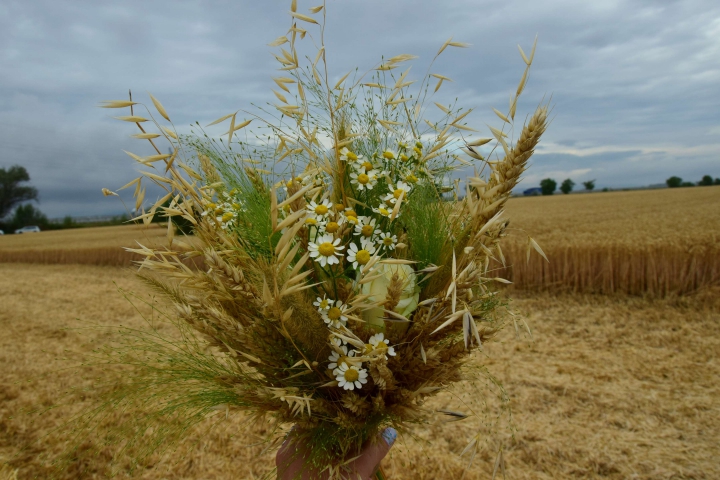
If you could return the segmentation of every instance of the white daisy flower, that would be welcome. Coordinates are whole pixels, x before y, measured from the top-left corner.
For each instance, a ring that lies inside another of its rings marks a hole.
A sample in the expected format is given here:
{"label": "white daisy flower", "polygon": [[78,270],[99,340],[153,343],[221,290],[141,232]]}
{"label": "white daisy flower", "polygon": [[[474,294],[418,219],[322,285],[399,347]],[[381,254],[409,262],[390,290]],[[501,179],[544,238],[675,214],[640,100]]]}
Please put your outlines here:
{"label": "white daisy flower", "polygon": [[396,355],[394,348],[389,345],[389,340],[385,339],[383,332],[376,334],[369,338],[368,343],[365,347],[367,351],[364,353],[368,353],[374,350],[378,350],[384,353],[385,359],[387,359],[387,355],[394,356]]}
{"label": "white daisy flower", "polygon": [[340,160],[345,161],[354,162],[358,161],[363,158],[363,155],[358,155],[351,151],[346,147],[343,147],[340,152]]}
{"label": "white daisy flower", "polygon": [[360,389],[367,381],[368,374],[366,370],[353,365],[348,367],[347,363],[343,363],[333,372],[336,376],[336,380],[339,382],[338,386],[347,390]]}
{"label": "white daisy flower", "polygon": [[361,172],[366,173],[375,169],[375,167],[372,162],[371,163],[369,160],[365,160],[361,162],[358,162],[357,167]]}
{"label": "white daisy flower", "polygon": [[343,353],[341,354],[336,351],[332,352],[329,358],[330,363],[328,364],[328,368],[333,371],[337,370],[339,366],[344,365],[351,366],[352,364],[348,359],[355,356],[355,351],[349,351],[346,345],[342,345],[338,347]]}
{"label": "white daisy flower", "polygon": [[333,302],[333,300],[332,299],[328,299],[326,293],[322,298],[318,297],[317,298],[315,302],[313,302],[313,305],[317,307],[319,312],[327,311],[330,307]]}
{"label": "white daisy flower", "polygon": [[[373,211],[385,217],[390,217],[393,211],[393,207],[388,205],[384,203],[383,203],[378,206],[378,207],[373,209]],[[400,212],[399,211],[395,218],[399,217],[400,216]]]}
{"label": "white daisy flower", "polygon": [[409,184],[402,181],[398,181],[396,186],[394,189],[392,184],[389,185],[390,191],[383,199],[385,202],[389,202],[391,204],[395,204],[402,195],[405,201],[409,193],[412,188]]}
{"label": "white daisy flower", "polygon": [[336,221],[330,221],[324,224],[323,223],[322,229],[323,233],[331,234],[335,234],[339,230],[341,225],[343,224],[345,219],[344,218],[340,218]]}
{"label": "white daisy flower", "polygon": [[378,232],[376,228],[376,219],[368,216],[360,216],[354,230],[354,235],[360,235],[366,239],[372,239]]}
{"label": "white daisy flower", "polygon": [[312,200],[307,207],[308,212],[312,215],[317,219],[322,219],[326,218],[330,211],[332,207],[332,203],[327,199],[326,199],[319,204]]}
{"label": "white daisy flower", "polygon": [[372,243],[363,239],[361,242],[360,250],[354,242],[349,245],[347,260],[353,264],[353,268],[357,269],[360,266],[366,265],[370,260],[376,249]]}
{"label": "white daisy flower", "polygon": [[345,325],[348,319],[349,318],[343,314],[347,310],[347,306],[340,299],[334,302],[330,301],[328,309],[320,311],[320,312],[325,323],[336,328]]}
{"label": "white daisy flower", "polygon": [[378,238],[377,241],[381,248],[385,248],[393,251],[396,247],[397,241],[397,236],[391,233],[387,232],[382,232]]}
{"label": "white daisy flower", "polygon": [[350,174],[351,179],[351,183],[355,185],[359,191],[365,189],[370,190],[374,187],[377,182],[378,171],[374,170],[370,170],[359,174],[354,172]]}
{"label": "white daisy flower", "polygon": [[323,268],[327,265],[339,264],[339,257],[344,256],[339,252],[346,247],[339,245],[341,240],[342,239],[334,239],[332,235],[324,234],[319,237],[315,242],[311,242],[307,245],[310,252],[310,257],[315,259]]}

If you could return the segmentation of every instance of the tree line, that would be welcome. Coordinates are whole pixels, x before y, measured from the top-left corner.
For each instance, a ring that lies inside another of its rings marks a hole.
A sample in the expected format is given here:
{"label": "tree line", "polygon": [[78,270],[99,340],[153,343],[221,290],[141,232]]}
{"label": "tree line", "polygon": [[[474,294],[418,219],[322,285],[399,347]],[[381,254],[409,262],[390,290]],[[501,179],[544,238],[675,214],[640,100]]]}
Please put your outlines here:
{"label": "tree line", "polygon": [[[667,179],[666,183],[669,188],[684,187],[720,185],[720,178],[713,179],[710,175],[704,175],[701,180],[695,183],[686,181],[679,177],[673,176]],[[553,195],[557,189],[557,182],[553,179],[547,178],[540,181],[540,187],[542,195]],[[560,186],[560,191],[564,194],[569,194],[574,188],[576,184],[573,180],[568,178],[563,181]],[[589,180],[582,183],[586,191],[592,191],[595,187],[595,180]]]}
{"label": "tree line", "polygon": [[[0,230],[9,233],[26,226],[38,226],[42,230],[51,230],[97,226],[118,225],[128,223],[131,218],[127,215],[119,215],[105,222],[79,223],[75,222],[71,216],[67,216],[60,222],[51,222],[41,210],[29,202],[39,202],[37,189],[27,184],[31,179],[25,167],[14,165],[8,168],[0,168]],[[176,216],[173,223],[178,233],[192,234],[192,224],[186,219]],[[158,214],[153,218],[153,222],[162,222],[167,221],[163,214]],[[167,200],[163,205],[165,208],[169,206],[171,200]]]}

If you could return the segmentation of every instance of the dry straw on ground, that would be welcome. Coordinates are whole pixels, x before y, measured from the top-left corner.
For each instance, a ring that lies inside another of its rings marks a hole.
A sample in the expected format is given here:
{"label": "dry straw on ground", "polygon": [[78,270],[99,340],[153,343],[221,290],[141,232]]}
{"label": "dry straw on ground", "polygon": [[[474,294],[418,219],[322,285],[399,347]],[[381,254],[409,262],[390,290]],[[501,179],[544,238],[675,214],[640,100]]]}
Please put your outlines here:
{"label": "dry straw on ground", "polygon": [[[586,478],[591,479],[714,479],[720,477],[717,440],[720,436],[719,365],[715,358],[720,346],[720,296],[701,298],[687,297],[676,302],[603,296],[558,296],[536,295],[519,298],[514,302],[533,328],[534,341],[514,339],[510,330],[502,342],[491,346],[489,369],[507,386],[518,430],[512,440],[506,432],[504,456],[507,478],[526,479]],[[114,329],[66,330],[94,323],[140,327],[145,324],[129,303],[117,293],[115,285],[147,295],[130,271],[113,268],[0,264],[0,328],[5,333],[0,338],[0,479],[47,478],[48,470],[41,460],[58,455],[71,440],[55,430],[72,413],[82,412],[96,401],[94,395],[69,397],[69,404],[38,417],[23,415],[24,410],[56,404],[60,393],[79,378],[77,368],[66,369],[79,359],[65,350],[88,352],[97,345],[118,340]],[[258,436],[237,437],[243,418],[232,412],[226,420],[222,414],[199,426],[173,456],[151,458],[136,478],[174,480],[196,478],[214,479],[256,478],[270,469],[274,454],[255,444]],[[417,440],[402,437],[385,463],[391,479],[459,478],[466,459],[453,455],[464,448],[463,422],[417,430]],[[112,460],[128,465],[116,449],[108,448],[98,457],[80,455],[66,479],[105,478]],[[497,459],[497,443],[483,448],[465,479],[490,479]],[[126,370],[95,367],[84,371],[87,378],[100,373],[110,382],[122,382]],[[115,412],[86,447],[103,436],[122,415]],[[490,398],[487,413],[489,420],[498,414],[498,404]],[[93,471],[83,476],[75,474],[83,463],[93,465]],[[208,431],[209,424],[220,418],[220,423]],[[442,398],[432,404],[443,409]],[[30,292],[44,292],[30,300]],[[144,415],[140,410],[125,415]]]}

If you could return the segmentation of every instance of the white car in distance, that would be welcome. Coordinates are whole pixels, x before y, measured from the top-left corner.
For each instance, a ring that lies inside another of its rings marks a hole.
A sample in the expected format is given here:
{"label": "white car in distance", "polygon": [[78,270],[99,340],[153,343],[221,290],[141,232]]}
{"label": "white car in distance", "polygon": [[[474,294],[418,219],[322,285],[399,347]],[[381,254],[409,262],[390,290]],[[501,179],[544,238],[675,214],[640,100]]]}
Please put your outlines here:
{"label": "white car in distance", "polygon": [[37,233],[41,232],[40,228],[37,226],[26,226],[19,229],[15,230],[15,234],[32,233]]}

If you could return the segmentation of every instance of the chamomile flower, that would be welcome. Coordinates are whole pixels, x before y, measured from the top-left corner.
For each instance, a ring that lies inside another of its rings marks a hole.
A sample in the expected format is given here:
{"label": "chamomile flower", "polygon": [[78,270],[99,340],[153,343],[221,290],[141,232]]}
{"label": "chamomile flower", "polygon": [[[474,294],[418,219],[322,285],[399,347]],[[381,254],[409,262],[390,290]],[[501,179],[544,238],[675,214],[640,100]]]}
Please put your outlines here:
{"label": "chamomile flower", "polygon": [[354,242],[349,245],[347,260],[353,264],[353,268],[357,269],[357,268],[367,264],[376,250],[375,246],[370,242],[362,239],[360,249]]}
{"label": "chamomile flower", "polygon": [[358,155],[351,151],[346,147],[343,147],[340,152],[340,160],[350,162],[355,162],[363,158],[363,156],[362,155]]}
{"label": "chamomile flower", "polygon": [[[378,207],[373,209],[373,211],[385,217],[390,217],[392,213],[393,209],[393,207],[388,205],[384,203],[383,203],[378,206]],[[400,211],[396,216],[396,218],[400,216]]]}
{"label": "chamomile flower", "polygon": [[396,158],[396,154],[392,150],[388,149],[382,153],[382,157],[386,159],[387,160],[393,160]]}
{"label": "chamomile flower", "polygon": [[315,259],[323,268],[327,265],[339,264],[339,257],[344,256],[339,252],[346,247],[340,245],[340,239],[334,239],[332,235],[328,234],[324,234],[317,238],[315,242],[311,242],[307,245],[310,252],[310,257]]}
{"label": "chamomile flower", "polygon": [[314,201],[311,201],[307,208],[308,212],[316,218],[318,219],[327,217],[332,207],[332,203],[327,199],[326,199],[318,204]]}
{"label": "chamomile flower", "polygon": [[313,305],[317,307],[319,312],[321,313],[328,310],[333,302],[333,300],[332,299],[328,299],[326,293],[322,298],[318,297],[317,298],[315,302],[313,302]]}
{"label": "chamomile flower", "polygon": [[358,169],[363,173],[366,173],[375,169],[375,167],[371,161],[365,160],[366,161],[359,162],[357,165]]}
{"label": "chamomile flower", "polygon": [[348,351],[347,346],[343,345],[338,347],[343,353],[338,353],[337,351],[333,351],[329,357],[329,361],[328,368],[333,371],[337,370],[339,366],[344,365],[351,366],[352,364],[348,359],[355,356],[356,351]]}
{"label": "chamomile flower", "polygon": [[395,187],[391,184],[389,185],[390,191],[383,199],[386,203],[395,204],[402,195],[405,201],[408,195],[412,188],[412,186],[402,181],[398,181]]}
{"label": "chamomile flower", "polygon": [[334,234],[339,230],[341,225],[345,222],[345,220],[342,216],[335,221],[330,221],[325,224],[324,225],[324,232],[328,233],[329,234]]}
{"label": "chamomile flower", "polygon": [[360,389],[367,381],[368,374],[366,370],[358,367],[354,365],[350,366],[346,363],[342,363],[333,373],[336,375],[336,379],[338,382],[338,386],[347,390]]}
{"label": "chamomile flower", "polygon": [[351,183],[355,185],[357,189],[361,191],[366,189],[370,190],[374,187],[377,182],[377,170],[368,170],[370,171],[359,173],[359,174],[354,172],[350,174],[351,179]]}
{"label": "chamomile flower", "polygon": [[379,236],[377,241],[381,248],[385,248],[389,250],[393,250],[396,248],[397,240],[397,236],[391,233],[383,232]]}
{"label": "chamomile flower", "polygon": [[368,353],[374,350],[378,350],[384,354],[385,359],[387,359],[387,355],[393,356],[397,355],[393,347],[389,345],[389,340],[384,338],[384,334],[382,332],[374,335],[369,338],[368,343],[365,347],[366,351],[365,353]]}
{"label": "chamomile flower", "polygon": [[338,300],[333,303],[332,300],[329,304],[330,308],[326,310],[320,311],[322,317],[326,324],[333,327],[338,328],[346,323],[348,318],[344,314],[347,309],[347,305],[343,304],[342,300]]}
{"label": "chamomile flower", "polygon": [[360,216],[354,230],[354,235],[360,235],[364,238],[371,239],[375,236],[377,232],[375,219],[367,216]]}

